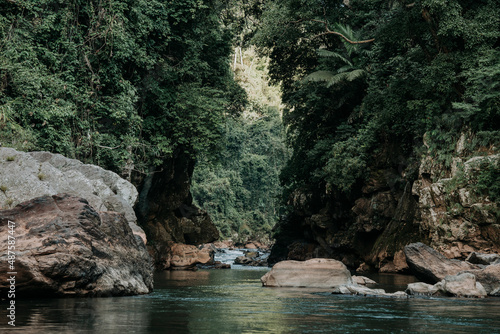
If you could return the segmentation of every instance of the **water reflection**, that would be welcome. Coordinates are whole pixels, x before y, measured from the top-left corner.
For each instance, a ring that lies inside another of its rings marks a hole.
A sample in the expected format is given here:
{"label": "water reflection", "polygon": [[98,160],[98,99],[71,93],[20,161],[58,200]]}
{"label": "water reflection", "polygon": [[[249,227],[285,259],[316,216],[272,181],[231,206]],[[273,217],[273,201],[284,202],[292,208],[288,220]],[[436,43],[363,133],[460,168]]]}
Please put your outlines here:
{"label": "water reflection", "polygon": [[[262,288],[259,279],[266,271],[246,270],[213,270],[192,272],[163,272],[155,275],[155,292],[147,296],[94,299],[19,300],[15,330],[27,333],[229,333],[353,333],[365,331],[381,332],[492,333],[500,330],[500,299],[437,299],[427,298],[397,299],[331,295],[327,290]],[[405,284],[409,278],[388,275],[379,279],[383,284]],[[1,319],[6,319],[6,312],[3,306],[0,315]],[[1,322],[0,328],[4,329],[6,322]]]}

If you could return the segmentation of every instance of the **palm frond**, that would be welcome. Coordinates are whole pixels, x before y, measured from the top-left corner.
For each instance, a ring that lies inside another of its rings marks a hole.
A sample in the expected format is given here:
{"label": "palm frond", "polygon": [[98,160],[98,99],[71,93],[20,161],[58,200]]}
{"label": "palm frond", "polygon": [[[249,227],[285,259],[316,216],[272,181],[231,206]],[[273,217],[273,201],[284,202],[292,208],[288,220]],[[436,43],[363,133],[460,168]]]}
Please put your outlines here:
{"label": "palm frond", "polygon": [[342,61],[347,64],[352,65],[351,61],[344,57],[340,54],[336,52],[331,51],[324,49],[319,49],[317,52],[320,57],[325,57],[336,58]]}
{"label": "palm frond", "polygon": [[355,80],[359,78],[360,78],[365,75],[366,71],[363,69],[356,69],[350,72],[346,73],[346,80],[351,81]]}
{"label": "palm frond", "polygon": [[347,66],[343,66],[338,69],[337,70],[338,74],[339,73],[345,72],[353,70],[353,66],[351,65],[345,65]]}
{"label": "palm frond", "polygon": [[316,71],[306,76],[303,80],[305,82],[328,82],[336,75],[334,72],[328,71]]}
{"label": "palm frond", "polygon": [[326,87],[329,88],[332,86],[337,85],[342,82],[347,80],[348,73],[340,73],[336,74],[332,77],[330,79],[327,83]]}

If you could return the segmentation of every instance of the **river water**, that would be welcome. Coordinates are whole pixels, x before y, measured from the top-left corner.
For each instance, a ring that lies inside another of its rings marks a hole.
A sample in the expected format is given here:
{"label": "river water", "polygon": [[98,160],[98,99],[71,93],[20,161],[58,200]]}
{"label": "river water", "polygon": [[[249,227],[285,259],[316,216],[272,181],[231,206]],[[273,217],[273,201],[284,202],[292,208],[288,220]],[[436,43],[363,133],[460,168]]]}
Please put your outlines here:
{"label": "river water", "polygon": [[[472,299],[444,298],[419,298],[401,299],[332,295],[328,291],[282,288],[263,288],[259,279],[267,272],[267,268],[246,268],[236,266],[232,269],[164,272],[155,274],[155,291],[150,295],[127,297],[17,300],[16,328],[6,326],[6,313],[4,305],[0,311],[0,333],[8,327],[9,331],[32,333],[229,333],[356,333],[364,332],[389,333],[500,333],[500,298]],[[413,281],[411,277],[398,275],[379,275],[374,277],[388,291],[402,289],[409,282]]]}

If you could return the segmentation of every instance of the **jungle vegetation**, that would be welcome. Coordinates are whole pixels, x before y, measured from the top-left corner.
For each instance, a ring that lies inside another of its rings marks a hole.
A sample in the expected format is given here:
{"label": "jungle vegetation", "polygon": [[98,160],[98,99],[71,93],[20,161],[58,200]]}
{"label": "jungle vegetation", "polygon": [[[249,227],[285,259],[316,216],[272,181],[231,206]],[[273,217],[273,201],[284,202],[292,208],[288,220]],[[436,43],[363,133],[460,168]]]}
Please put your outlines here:
{"label": "jungle vegetation", "polygon": [[[293,192],[306,188],[314,192],[355,199],[382,151],[393,150],[394,160],[385,162],[402,169],[408,179],[414,178],[423,149],[449,165],[457,141],[464,132],[474,134],[469,151],[496,152],[500,136],[500,3],[495,0],[252,0],[248,1],[226,0],[4,0],[0,2],[0,142],[22,150],[48,150],[110,169],[133,181],[182,150],[198,161],[193,184],[194,200],[210,212],[225,237],[268,233]],[[478,178],[478,189],[499,199],[499,169],[492,165]],[[291,157],[282,141],[284,131]],[[280,89],[279,93],[267,85],[269,81]]]}

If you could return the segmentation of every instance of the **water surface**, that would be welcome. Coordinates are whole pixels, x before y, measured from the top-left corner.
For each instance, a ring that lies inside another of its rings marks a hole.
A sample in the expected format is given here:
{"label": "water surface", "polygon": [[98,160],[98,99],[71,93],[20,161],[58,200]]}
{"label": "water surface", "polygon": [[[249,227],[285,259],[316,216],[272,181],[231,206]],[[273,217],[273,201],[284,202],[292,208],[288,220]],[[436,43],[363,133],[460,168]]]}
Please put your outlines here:
{"label": "water surface", "polygon": [[[500,298],[475,299],[441,298],[424,298],[398,299],[332,295],[327,291],[317,291],[305,289],[263,288],[260,283],[260,278],[268,269],[228,269],[224,270],[200,270],[196,272],[164,272],[155,274],[155,291],[150,295],[130,297],[19,300],[15,331],[31,333],[246,333],[357,333],[364,332],[387,333],[500,333]],[[401,282],[401,276],[387,275],[381,280]],[[6,319],[6,313],[3,306],[0,315],[2,319]],[[4,320],[0,328],[6,328]]]}

